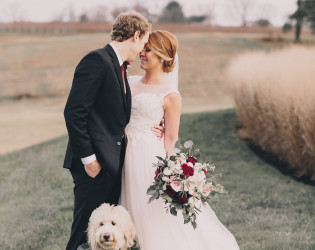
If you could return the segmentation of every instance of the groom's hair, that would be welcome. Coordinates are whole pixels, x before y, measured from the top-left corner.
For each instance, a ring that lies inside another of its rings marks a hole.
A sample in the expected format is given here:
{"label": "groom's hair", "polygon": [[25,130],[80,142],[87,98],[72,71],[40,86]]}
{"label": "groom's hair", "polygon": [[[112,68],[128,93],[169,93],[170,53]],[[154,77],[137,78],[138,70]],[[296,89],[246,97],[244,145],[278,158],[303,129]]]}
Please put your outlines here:
{"label": "groom's hair", "polygon": [[146,18],[139,13],[137,12],[124,12],[126,13],[121,13],[116,19],[114,22],[111,34],[111,39],[120,42],[122,42],[134,36],[135,33],[138,29],[140,32],[140,38],[144,35],[151,30],[151,25]]}

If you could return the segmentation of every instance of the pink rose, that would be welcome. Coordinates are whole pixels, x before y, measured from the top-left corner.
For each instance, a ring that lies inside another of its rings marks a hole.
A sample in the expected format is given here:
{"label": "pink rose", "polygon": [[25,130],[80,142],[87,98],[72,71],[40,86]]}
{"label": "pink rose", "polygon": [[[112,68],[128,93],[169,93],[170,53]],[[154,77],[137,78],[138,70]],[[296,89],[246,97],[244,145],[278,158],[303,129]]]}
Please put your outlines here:
{"label": "pink rose", "polygon": [[186,183],[185,186],[185,191],[189,191],[187,192],[191,195],[194,195],[196,193],[195,188],[196,187],[194,183]]}
{"label": "pink rose", "polygon": [[170,179],[170,184],[173,190],[177,192],[181,191],[182,190],[182,186],[180,180],[179,182],[178,177],[174,176],[171,176]]}
{"label": "pink rose", "polygon": [[194,195],[196,193],[195,189],[192,189],[188,191],[190,195]]}
{"label": "pink rose", "polygon": [[209,196],[212,190],[212,187],[206,186],[204,186],[203,189],[203,193],[205,196]]}

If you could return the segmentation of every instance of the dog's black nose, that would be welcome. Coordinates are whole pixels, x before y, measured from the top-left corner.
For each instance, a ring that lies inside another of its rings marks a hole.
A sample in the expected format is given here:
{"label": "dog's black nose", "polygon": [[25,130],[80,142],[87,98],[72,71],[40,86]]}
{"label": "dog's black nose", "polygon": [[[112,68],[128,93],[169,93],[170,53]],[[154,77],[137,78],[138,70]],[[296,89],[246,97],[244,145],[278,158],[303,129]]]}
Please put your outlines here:
{"label": "dog's black nose", "polygon": [[103,237],[105,241],[108,241],[110,237],[110,234],[104,234]]}

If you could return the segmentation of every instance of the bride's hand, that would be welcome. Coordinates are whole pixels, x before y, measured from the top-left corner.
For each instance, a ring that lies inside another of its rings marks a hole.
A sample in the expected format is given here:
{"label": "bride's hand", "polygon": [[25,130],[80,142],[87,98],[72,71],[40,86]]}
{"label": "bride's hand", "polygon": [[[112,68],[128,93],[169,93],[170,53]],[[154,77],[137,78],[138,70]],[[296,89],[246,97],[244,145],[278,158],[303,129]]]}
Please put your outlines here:
{"label": "bride's hand", "polygon": [[164,126],[164,121],[163,119],[159,125],[156,125],[152,128],[151,129],[153,133],[153,134],[157,136],[159,140],[161,140],[164,134],[164,129],[163,124]]}

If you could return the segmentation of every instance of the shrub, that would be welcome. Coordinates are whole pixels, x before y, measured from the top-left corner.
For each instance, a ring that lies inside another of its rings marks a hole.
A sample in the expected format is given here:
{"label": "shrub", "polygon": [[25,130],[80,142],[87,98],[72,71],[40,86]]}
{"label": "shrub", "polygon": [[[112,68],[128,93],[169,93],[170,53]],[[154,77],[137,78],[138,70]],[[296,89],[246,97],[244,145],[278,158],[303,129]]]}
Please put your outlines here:
{"label": "shrub", "polygon": [[282,28],[283,33],[287,33],[291,31],[292,31],[292,24],[288,23],[285,23]]}
{"label": "shrub", "polygon": [[315,48],[296,47],[292,47],[287,49],[271,53],[261,52],[244,55],[238,58],[230,65],[229,72],[233,85],[233,92],[238,120],[240,126],[239,133],[240,137],[249,139],[263,150],[273,154],[280,160],[285,163],[285,168],[297,178],[305,177],[315,182],[315,65],[314,61],[315,55]]}

